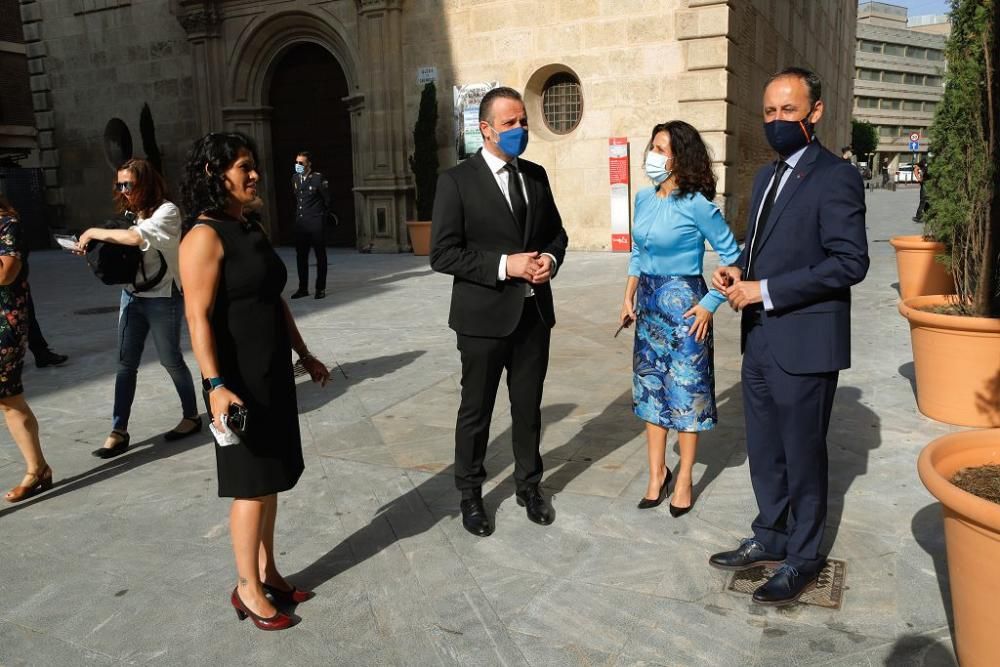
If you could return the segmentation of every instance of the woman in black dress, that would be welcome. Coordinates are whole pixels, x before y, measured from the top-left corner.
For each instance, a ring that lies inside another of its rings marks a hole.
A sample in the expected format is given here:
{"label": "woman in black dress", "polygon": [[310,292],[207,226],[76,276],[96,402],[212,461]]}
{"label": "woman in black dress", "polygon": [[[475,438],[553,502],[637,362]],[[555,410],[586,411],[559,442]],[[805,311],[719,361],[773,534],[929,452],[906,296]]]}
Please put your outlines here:
{"label": "woman in black dress", "polygon": [[6,502],[19,502],[51,488],[53,484],[53,474],[42,453],[39,441],[38,422],[24,398],[21,378],[25,352],[27,347],[30,316],[30,296],[23,256],[20,225],[16,212],[4,198],[0,196],[0,407],[9,431],[25,460],[27,471],[20,484],[5,494]]}
{"label": "woman in black dress", "polygon": [[233,403],[245,406],[248,418],[238,444],[216,447],[220,496],[234,498],[229,519],[238,577],[230,600],[241,620],[249,616],[260,629],[282,630],[293,625],[292,617],[276,609],[275,604],[307,601],[314,594],[296,589],[285,581],[275,566],[273,541],[278,493],[293,488],[303,470],[294,381],[290,351],[294,349],[313,380],[325,385],[330,376],[326,366],[310,354],[281,295],[288,273],[259,224],[245,220],[244,211],[257,197],[257,154],[251,139],[239,133],[212,133],[195,142],[189,156],[182,188],[186,212],[195,218],[180,247],[180,271],[185,290],[185,309],[194,353],[201,371],[208,405],[215,429],[225,430],[224,419]]}

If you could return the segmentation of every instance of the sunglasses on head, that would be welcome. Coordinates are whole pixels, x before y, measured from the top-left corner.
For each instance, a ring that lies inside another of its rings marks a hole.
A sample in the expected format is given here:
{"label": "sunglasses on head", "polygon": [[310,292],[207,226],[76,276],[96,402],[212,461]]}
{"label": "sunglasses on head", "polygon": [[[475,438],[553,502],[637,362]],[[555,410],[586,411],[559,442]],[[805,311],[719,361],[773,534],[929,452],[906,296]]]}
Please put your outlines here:
{"label": "sunglasses on head", "polygon": [[117,182],[115,185],[115,189],[120,192],[125,192],[127,193],[132,191],[135,185],[131,182]]}

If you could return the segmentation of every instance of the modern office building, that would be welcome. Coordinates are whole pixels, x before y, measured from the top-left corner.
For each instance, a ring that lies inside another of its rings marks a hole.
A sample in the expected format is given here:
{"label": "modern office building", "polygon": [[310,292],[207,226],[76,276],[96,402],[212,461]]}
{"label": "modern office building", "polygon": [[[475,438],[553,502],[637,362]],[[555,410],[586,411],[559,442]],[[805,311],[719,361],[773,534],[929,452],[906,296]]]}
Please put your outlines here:
{"label": "modern office building", "polygon": [[[929,151],[928,131],[936,107],[943,95],[943,81],[946,64],[944,51],[950,27],[947,16],[916,17],[908,18],[906,7],[880,2],[861,2],[858,9],[856,72],[854,87],[854,118],[871,122],[878,127],[879,137],[877,164],[883,157],[888,158],[891,172],[895,172],[901,164],[911,164],[915,156]],[[919,136],[915,150],[911,149],[911,136],[914,132]]]}

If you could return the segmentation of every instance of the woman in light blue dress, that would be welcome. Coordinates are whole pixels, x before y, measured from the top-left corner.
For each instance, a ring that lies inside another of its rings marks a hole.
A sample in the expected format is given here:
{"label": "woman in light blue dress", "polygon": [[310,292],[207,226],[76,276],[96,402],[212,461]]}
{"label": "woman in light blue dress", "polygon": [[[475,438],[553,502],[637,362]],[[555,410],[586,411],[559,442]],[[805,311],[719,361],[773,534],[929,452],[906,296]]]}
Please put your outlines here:
{"label": "woman in light blue dress", "polygon": [[692,476],[699,432],[713,428],[717,420],[714,385],[712,315],[726,299],[718,290],[708,290],[702,275],[706,239],[717,252],[723,264],[732,264],[739,257],[739,248],[718,207],[713,202],[717,190],[708,151],[697,130],[683,121],[674,121],[654,126],[644,167],[654,186],[639,191],[635,198],[632,249],[621,319],[622,326],[637,322],[633,361],[633,401],[635,414],[646,422],[647,449],[650,472],[647,492],[637,506],[641,509],[659,506],[667,495],[672,475],[665,462],[667,431],[677,430],[681,458],[670,513],[677,518],[693,507]]}

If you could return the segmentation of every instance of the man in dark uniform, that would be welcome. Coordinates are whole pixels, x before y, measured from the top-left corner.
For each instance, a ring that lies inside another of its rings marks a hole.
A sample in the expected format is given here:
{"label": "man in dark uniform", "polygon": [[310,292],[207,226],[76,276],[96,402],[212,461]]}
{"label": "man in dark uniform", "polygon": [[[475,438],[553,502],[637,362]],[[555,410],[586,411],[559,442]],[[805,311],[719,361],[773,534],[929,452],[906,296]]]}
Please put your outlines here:
{"label": "man in dark uniform", "polygon": [[308,265],[310,248],[314,251],[317,263],[317,274],[315,286],[315,299],[325,298],[327,262],[324,227],[331,205],[331,198],[327,179],[320,173],[311,170],[311,154],[304,151],[297,154],[293,182],[296,204],[295,237],[298,279],[299,283],[297,291],[291,295],[292,299],[308,296]]}

